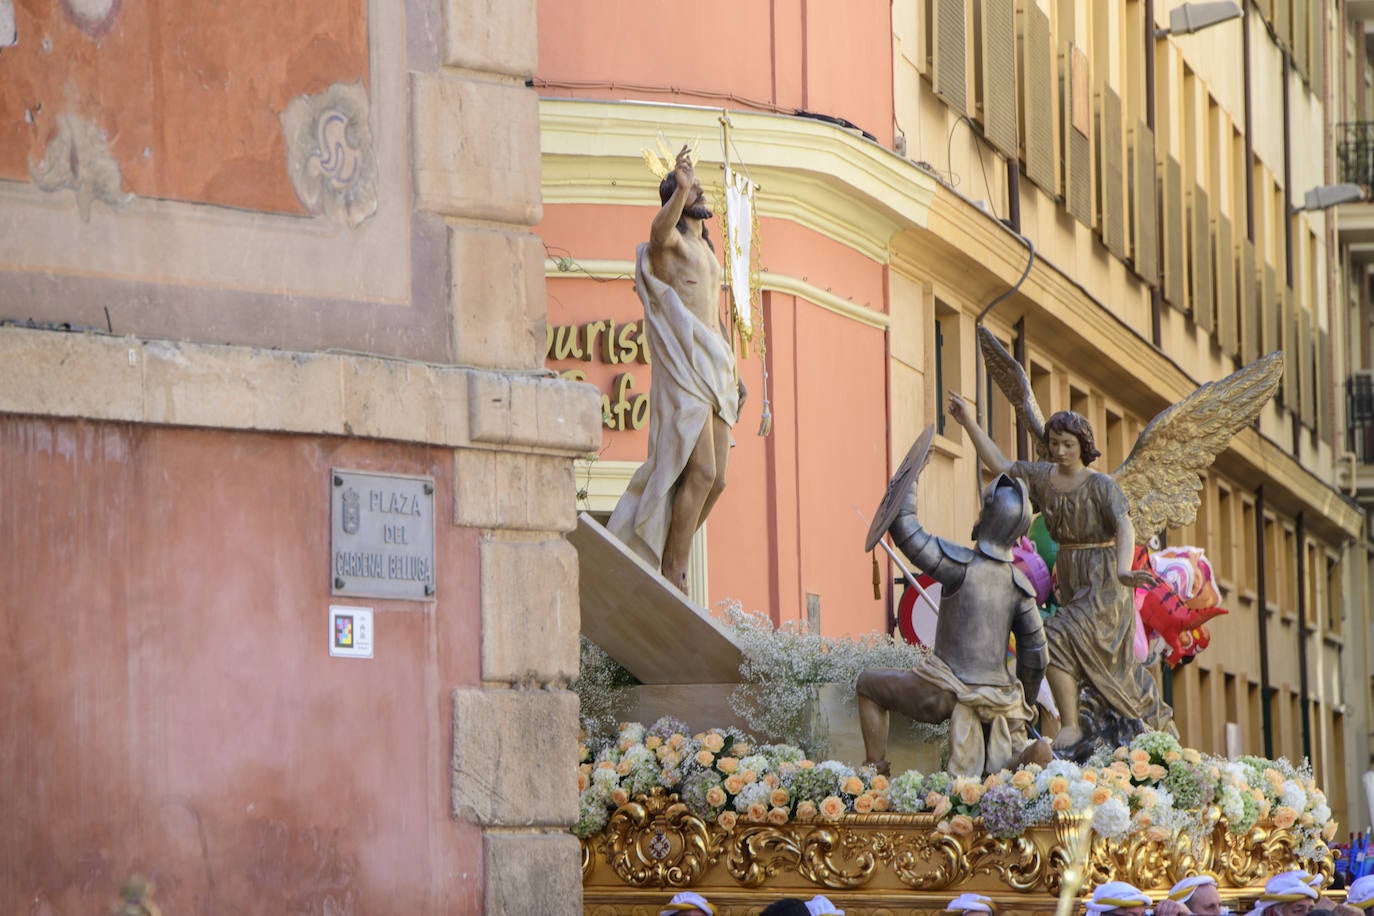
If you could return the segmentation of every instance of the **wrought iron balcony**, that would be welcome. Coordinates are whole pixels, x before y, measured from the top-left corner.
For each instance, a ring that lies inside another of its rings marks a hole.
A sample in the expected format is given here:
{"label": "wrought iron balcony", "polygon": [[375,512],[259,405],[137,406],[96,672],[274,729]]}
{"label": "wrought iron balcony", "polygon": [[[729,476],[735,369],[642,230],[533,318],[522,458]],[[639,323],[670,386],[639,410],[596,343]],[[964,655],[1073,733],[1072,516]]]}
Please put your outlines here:
{"label": "wrought iron balcony", "polygon": [[1359,464],[1374,464],[1374,372],[1356,372],[1348,378],[1346,387],[1347,448],[1354,453]]}
{"label": "wrought iron balcony", "polygon": [[1374,186],[1374,121],[1353,121],[1336,124],[1337,158],[1340,181],[1363,185],[1367,187]]}

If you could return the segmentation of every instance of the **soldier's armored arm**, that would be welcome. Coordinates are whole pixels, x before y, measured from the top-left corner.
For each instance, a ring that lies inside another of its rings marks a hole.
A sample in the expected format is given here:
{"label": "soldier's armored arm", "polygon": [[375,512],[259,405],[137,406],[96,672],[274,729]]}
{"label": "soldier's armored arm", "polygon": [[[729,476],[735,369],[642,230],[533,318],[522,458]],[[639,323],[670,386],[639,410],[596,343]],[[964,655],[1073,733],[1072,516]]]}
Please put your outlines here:
{"label": "soldier's armored arm", "polygon": [[1016,676],[1022,685],[1027,703],[1034,706],[1048,662],[1047,642],[1040,613],[1032,597],[1024,596],[1019,603],[1013,622],[1013,630],[1016,640]]}
{"label": "soldier's armored arm", "polygon": [[904,512],[890,525],[889,532],[893,541],[902,552],[918,569],[934,578],[946,590],[953,590],[963,583],[966,567],[974,555],[970,548],[948,542],[927,532],[919,523],[914,512]]}

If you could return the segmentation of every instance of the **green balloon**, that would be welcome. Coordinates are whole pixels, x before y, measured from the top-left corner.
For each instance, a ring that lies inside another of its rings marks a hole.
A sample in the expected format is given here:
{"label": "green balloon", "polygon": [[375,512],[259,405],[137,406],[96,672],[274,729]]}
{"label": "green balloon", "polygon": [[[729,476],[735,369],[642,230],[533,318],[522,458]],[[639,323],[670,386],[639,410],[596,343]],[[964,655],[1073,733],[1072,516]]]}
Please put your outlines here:
{"label": "green balloon", "polygon": [[1028,536],[1048,568],[1053,572],[1059,548],[1057,543],[1049,534],[1042,515],[1038,514],[1034,518],[1029,529]]}

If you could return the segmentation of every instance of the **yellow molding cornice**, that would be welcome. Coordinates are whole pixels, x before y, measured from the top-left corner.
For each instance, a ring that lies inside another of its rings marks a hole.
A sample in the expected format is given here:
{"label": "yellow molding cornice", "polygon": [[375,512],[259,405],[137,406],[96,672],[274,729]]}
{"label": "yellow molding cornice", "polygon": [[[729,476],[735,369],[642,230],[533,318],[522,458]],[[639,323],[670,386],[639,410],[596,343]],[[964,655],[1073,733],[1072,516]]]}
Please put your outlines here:
{"label": "yellow molding cornice", "polygon": [[[848,246],[879,263],[887,263],[889,241],[901,229],[926,225],[926,215],[940,185],[934,178],[893,152],[850,131],[810,119],[766,113],[730,111],[732,160],[738,157],[761,188],[757,201],[760,215],[788,220]],[[651,206],[657,201],[657,181],[644,165],[641,153],[661,131],[670,144],[698,139],[701,156],[697,167],[704,176],[723,165],[719,139],[721,109],[657,103],[545,98],[540,104],[544,204],[623,204]]]}
{"label": "yellow molding cornice", "polygon": [[[891,323],[888,315],[845,299],[800,279],[787,275],[764,271],[760,275],[760,288],[784,293],[802,298],[824,309],[876,329],[886,330]],[[602,259],[578,260],[576,271],[562,270],[556,260],[545,259],[545,278],[575,279],[581,277],[600,280],[634,276],[634,263],[628,260]]]}

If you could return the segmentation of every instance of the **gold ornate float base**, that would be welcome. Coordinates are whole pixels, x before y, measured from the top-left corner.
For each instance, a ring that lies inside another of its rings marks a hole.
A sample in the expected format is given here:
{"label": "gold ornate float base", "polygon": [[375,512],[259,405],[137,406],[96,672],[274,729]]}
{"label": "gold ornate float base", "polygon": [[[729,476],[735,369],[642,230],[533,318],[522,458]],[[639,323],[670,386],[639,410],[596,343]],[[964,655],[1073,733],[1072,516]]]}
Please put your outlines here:
{"label": "gold ornate float base", "polygon": [[[1055,908],[1074,826],[1066,818],[1054,827],[1033,828],[1020,838],[999,841],[976,827],[967,837],[939,833],[933,815],[849,814],[836,821],[791,822],[781,825],[739,823],[730,831],[696,817],[674,796],[655,795],[638,799],[615,810],[603,831],[582,841],[584,912],[590,916],[654,916],[674,892],[689,888],[706,896],[724,916],[747,916],[780,897],[808,898],[822,892],[850,916],[890,916],[939,913],[953,896],[972,891],[994,898],[1001,914],[1050,914]],[[1224,902],[1235,911],[1247,911],[1268,876],[1296,866],[1332,875],[1331,857],[1310,861],[1297,857],[1292,832],[1261,823],[1245,834],[1233,834],[1218,816],[1210,834],[1195,844],[1191,835],[1141,832],[1115,840],[1094,836],[1087,862],[1086,889],[1108,880],[1124,880],[1158,897],[1180,878],[1205,871],[1216,875]]]}

